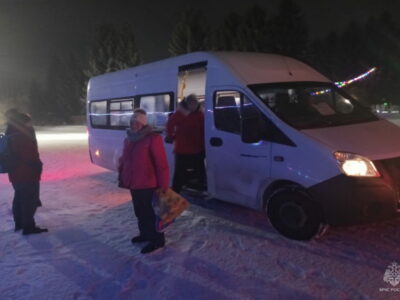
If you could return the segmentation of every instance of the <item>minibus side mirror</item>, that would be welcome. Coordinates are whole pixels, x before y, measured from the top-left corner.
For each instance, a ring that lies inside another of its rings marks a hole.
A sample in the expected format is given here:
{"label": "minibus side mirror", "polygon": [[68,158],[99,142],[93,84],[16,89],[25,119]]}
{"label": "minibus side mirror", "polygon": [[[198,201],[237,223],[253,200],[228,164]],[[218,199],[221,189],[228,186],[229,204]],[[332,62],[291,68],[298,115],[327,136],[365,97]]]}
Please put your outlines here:
{"label": "minibus side mirror", "polygon": [[247,143],[256,143],[260,141],[262,137],[259,124],[260,124],[259,119],[259,117],[252,117],[250,118],[246,118],[241,120],[241,132],[242,142]]}

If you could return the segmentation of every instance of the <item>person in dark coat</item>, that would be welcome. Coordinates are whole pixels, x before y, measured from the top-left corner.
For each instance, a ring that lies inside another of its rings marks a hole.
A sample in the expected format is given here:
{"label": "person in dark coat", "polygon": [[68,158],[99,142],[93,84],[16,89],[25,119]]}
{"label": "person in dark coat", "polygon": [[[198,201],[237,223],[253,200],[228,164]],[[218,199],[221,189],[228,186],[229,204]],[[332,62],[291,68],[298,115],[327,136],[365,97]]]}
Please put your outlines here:
{"label": "person in dark coat", "polygon": [[188,183],[188,169],[194,170],[195,179],[197,179],[199,189],[205,189],[206,183],[206,174],[204,162],[205,155],[204,136],[204,115],[200,108],[196,95],[191,94],[182,100],[177,111],[169,117],[166,127],[166,142],[174,142],[175,166],[172,189],[177,193],[180,193],[182,187]]}
{"label": "person in dark coat", "polygon": [[169,186],[169,169],[163,141],[160,135],[153,132],[151,127],[147,123],[147,113],[142,109],[136,109],[131,119],[130,128],[127,132],[127,136],[124,141],[123,155],[120,159],[119,170],[119,186],[130,189],[135,213],[138,220],[138,225],[140,234],[131,240],[132,243],[149,242],[141,251],[143,254],[151,252],[165,245],[165,239],[164,234],[156,231],[156,216],[152,204],[152,199],[156,189],[160,188],[165,191]]}
{"label": "person in dark coat", "polygon": [[24,230],[21,232],[25,235],[46,232],[49,230],[36,226],[34,218],[35,212],[41,204],[39,196],[40,184],[40,179],[42,171],[42,163],[39,156],[38,147],[35,132],[31,123],[31,119],[29,115],[13,110],[6,113],[7,124],[6,135],[9,137],[11,154],[13,162],[13,168],[8,172],[9,179],[13,186],[15,192],[13,202],[13,214],[15,225],[15,231]]}

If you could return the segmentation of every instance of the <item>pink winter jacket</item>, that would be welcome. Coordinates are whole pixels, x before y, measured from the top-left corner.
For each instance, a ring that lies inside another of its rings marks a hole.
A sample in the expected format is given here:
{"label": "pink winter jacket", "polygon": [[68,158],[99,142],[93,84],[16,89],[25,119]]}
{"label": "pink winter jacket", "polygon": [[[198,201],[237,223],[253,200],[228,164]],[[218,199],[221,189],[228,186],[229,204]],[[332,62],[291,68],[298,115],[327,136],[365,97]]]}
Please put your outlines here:
{"label": "pink winter jacket", "polygon": [[136,142],[129,141],[128,139],[125,139],[123,153],[120,159],[119,171],[120,179],[120,185],[125,188],[134,189],[161,188],[165,189],[169,187],[169,169],[164,146],[161,135],[151,133],[142,139]]}

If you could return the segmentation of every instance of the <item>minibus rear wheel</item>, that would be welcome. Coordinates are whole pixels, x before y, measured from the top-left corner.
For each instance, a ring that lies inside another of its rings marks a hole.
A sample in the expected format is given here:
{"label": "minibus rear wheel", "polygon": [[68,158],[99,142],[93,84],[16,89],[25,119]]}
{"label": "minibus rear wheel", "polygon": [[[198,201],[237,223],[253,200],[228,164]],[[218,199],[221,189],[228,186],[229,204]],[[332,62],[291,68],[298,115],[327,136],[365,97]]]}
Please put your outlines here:
{"label": "minibus rear wheel", "polygon": [[298,187],[291,186],[279,188],[272,193],[268,200],[266,209],[268,217],[271,223],[276,230],[287,238],[298,240],[309,240],[318,235],[323,227],[322,218],[318,207],[307,193]]}

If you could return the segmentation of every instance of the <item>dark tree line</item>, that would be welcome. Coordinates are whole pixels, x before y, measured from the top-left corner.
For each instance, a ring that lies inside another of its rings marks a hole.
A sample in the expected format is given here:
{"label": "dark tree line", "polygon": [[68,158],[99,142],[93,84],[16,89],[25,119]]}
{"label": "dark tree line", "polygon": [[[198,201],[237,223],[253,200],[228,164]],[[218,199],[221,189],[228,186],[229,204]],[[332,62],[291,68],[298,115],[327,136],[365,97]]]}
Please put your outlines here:
{"label": "dark tree line", "polygon": [[75,57],[71,55],[70,57],[62,59],[59,57],[53,57],[47,75],[44,87],[36,81],[31,81],[29,92],[30,97],[29,110],[34,119],[38,123],[48,123],[61,124],[70,122],[72,116],[84,113],[81,96],[82,92],[82,86],[84,78],[81,67]]}
{"label": "dark tree line", "polygon": [[393,21],[391,14],[385,13],[378,18],[372,17],[364,24],[360,24],[352,21],[341,34],[331,33],[324,38],[319,39],[312,42],[309,48],[308,61],[318,69],[332,79],[336,81],[352,78],[374,66],[378,68],[374,74],[370,79],[361,81],[355,84],[348,86],[347,91],[353,94],[366,104],[375,104],[388,101],[394,104],[400,104],[400,87],[398,83],[400,79],[400,30]]}
{"label": "dark tree line", "polygon": [[[342,33],[330,32],[324,37],[316,39],[310,39],[309,30],[301,10],[294,0],[282,0],[277,14],[271,14],[262,7],[257,6],[250,8],[245,14],[231,13],[226,15],[219,27],[212,29],[206,24],[198,30],[198,26],[205,18],[200,11],[186,11],[173,32],[169,49],[171,55],[177,55],[194,51],[212,50],[235,51],[249,51],[275,53],[295,57],[311,65],[334,81],[341,81],[350,79],[376,66],[377,70],[370,78],[345,87],[347,91],[366,105],[380,103],[388,101],[394,104],[400,104],[400,42],[400,28],[396,26],[390,13],[385,13],[378,17],[372,17],[365,23],[350,22]],[[196,32],[208,32],[208,34],[195,35]],[[190,39],[190,48],[184,43]]]}
{"label": "dark tree line", "polygon": [[[171,41],[169,47],[170,55],[177,55],[194,51],[211,50],[265,52],[278,53],[299,58],[305,58],[309,44],[308,29],[301,11],[299,7],[291,0],[281,0],[280,6],[277,14],[269,16],[268,12],[263,7],[255,6],[242,15],[234,12],[228,14],[224,19],[218,28],[212,28],[203,22],[206,18],[202,12],[190,9],[182,13],[181,18],[172,33]],[[190,47],[187,47],[186,41],[190,41]],[[198,24],[203,24],[202,28]]]}
{"label": "dark tree line", "polygon": [[[310,40],[309,31],[301,9],[294,0],[281,0],[279,10],[274,14],[256,5],[243,14],[233,12],[226,15],[217,27],[213,27],[206,23],[207,17],[202,11],[190,9],[182,12],[172,33],[168,49],[172,56],[197,51],[246,51],[276,53],[295,57],[310,64],[334,81],[340,81],[352,78],[374,66],[378,67],[377,71],[368,79],[346,87],[347,91],[366,104],[380,103],[386,101],[399,105],[400,97],[400,30],[394,22],[391,14],[386,13],[379,17],[372,17],[365,23],[350,22],[343,32],[332,32],[321,38]],[[86,87],[89,77],[134,66],[142,63],[132,27],[128,25],[117,26],[109,24],[100,26],[97,31],[86,63],[80,63],[72,56],[68,58],[55,57],[49,67],[47,80],[43,86],[33,81],[30,86],[29,99],[29,107],[36,120],[47,122],[62,123],[70,122],[73,115],[84,114],[85,108]]]}
{"label": "dark tree line", "polygon": [[87,84],[90,78],[94,76],[123,69],[134,66],[141,63],[140,55],[138,50],[133,32],[132,27],[126,24],[121,26],[117,26],[110,24],[105,24],[98,28],[86,63],[81,63],[72,55],[68,58],[54,57],[47,73],[47,78],[45,84],[41,85],[35,81],[31,82],[29,93],[29,105],[28,109],[33,116],[37,123],[51,123],[56,124],[71,123],[73,116],[85,114],[86,92]]}

